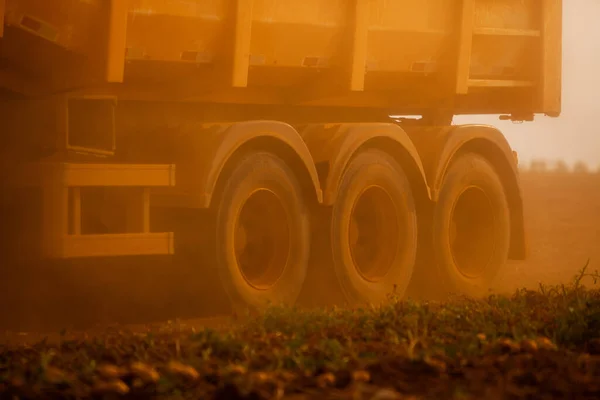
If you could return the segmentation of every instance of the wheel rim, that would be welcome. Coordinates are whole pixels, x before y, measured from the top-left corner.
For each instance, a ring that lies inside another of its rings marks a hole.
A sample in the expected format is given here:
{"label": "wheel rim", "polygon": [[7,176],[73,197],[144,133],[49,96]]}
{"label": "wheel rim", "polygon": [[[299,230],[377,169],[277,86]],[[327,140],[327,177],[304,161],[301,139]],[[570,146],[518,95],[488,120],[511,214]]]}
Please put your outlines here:
{"label": "wheel rim", "polygon": [[455,265],[464,276],[474,278],[481,276],[489,263],[494,251],[494,218],[493,209],[489,198],[483,190],[475,186],[471,186],[464,190],[459,196],[452,212],[450,223],[450,246]]}
{"label": "wheel rim", "polygon": [[353,262],[358,273],[366,280],[372,282],[378,282],[388,273],[394,263],[399,250],[399,243],[401,243],[401,219],[392,197],[385,189],[379,186],[372,186],[365,189],[357,199],[352,210],[348,235],[349,246]]}
{"label": "wheel rim", "polygon": [[234,241],[236,260],[241,273],[248,284],[259,290],[266,290],[275,285],[283,273],[287,264],[290,251],[290,232],[288,216],[279,197],[272,191],[265,189],[259,189],[251,194],[244,203],[237,218]]}

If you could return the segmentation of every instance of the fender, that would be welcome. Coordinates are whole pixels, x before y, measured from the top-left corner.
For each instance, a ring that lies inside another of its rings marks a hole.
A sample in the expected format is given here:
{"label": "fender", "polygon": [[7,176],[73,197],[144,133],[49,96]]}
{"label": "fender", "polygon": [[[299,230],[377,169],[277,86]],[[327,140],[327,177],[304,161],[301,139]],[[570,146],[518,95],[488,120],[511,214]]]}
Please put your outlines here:
{"label": "fender", "polygon": [[417,190],[423,195],[430,199],[430,197],[425,178],[425,172],[417,150],[409,137],[403,129],[397,125],[389,123],[346,123],[342,124],[323,124],[308,125],[301,133],[317,165],[327,165],[326,171],[320,170],[320,178],[323,185],[323,205],[332,206],[338,194],[338,184],[346,167],[356,152],[362,147],[370,143],[376,146],[383,146],[398,158],[412,178],[417,180]]}
{"label": "fender", "polygon": [[202,178],[199,182],[200,188],[200,207],[206,208],[210,206],[217,183],[225,166],[235,152],[246,144],[258,139],[271,139],[284,145],[296,155],[303,166],[312,184],[317,201],[322,203],[322,193],[316,168],[308,148],[296,130],[290,125],[275,121],[250,121],[241,123],[219,124],[219,129],[215,130],[208,141],[204,143],[208,148],[201,151],[207,155],[202,174]]}
{"label": "fender", "polygon": [[[448,127],[437,130],[438,134],[434,142],[435,151],[429,153],[425,158],[427,175],[433,200],[437,201],[443,180],[450,164],[458,152],[466,149],[477,152],[486,157],[494,166],[497,170],[505,188],[510,209],[511,219],[511,241],[509,258],[521,260],[525,259],[527,254],[524,222],[522,189],[519,180],[519,173],[515,155],[503,134],[496,128],[485,125],[465,125]],[[425,150],[422,154],[426,154]]]}

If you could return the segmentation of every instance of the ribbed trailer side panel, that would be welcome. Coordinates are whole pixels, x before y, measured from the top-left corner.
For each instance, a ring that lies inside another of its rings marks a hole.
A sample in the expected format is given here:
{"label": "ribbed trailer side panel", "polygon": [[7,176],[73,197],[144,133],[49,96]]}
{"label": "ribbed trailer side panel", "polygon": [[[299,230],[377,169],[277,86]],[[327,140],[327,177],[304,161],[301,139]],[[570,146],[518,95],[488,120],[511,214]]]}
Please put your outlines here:
{"label": "ribbed trailer side panel", "polygon": [[[505,112],[512,100],[516,113],[559,114],[561,49],[560,45],[562,0],[397,0],[393,1],[373,0],[229,0],[183,1],[140,0],[74,1],[41,2],[30,0],[6,0],[7,22],[12,31],[3,41],[2,57],[29,71],[49,88],[100,86],[105,82],[124,82],[135,95],[134,85],[145,87],[147,92],[189,90],[183,97],[192,97],[222,89],[248,87],[254,93],[270,94],[266,103],[300,103],[306,101],[319,105],[344,105],[351,92],[369,93],[352,104],[365,107],[436,108],[440,103],[454,105],[456,113],[485,112]],[[260,102],[259,97],[246,99],[247,103]],[[490,105],[480,109],[483,98]],[[203,101],[221,101],[206,96]]]}

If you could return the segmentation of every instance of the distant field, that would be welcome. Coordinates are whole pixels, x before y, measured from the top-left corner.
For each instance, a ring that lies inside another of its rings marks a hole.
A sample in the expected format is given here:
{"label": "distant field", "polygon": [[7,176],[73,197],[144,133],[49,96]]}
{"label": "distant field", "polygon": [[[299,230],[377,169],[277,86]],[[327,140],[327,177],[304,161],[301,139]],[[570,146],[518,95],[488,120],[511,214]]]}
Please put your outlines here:
{"label": "distant field", "polygon": [[530,255],[527,261],[511,263],[504,274],[500,277],[497,283],[498,290],[510,290],[522,286],[535,287],[539,281],[550,283],[561,283],[568,279],[590,259],[590,269],[600,269],[600,173],[580,173],[531,172],[523,171],[521,177],[524,194],[527,230],[529,242]]}

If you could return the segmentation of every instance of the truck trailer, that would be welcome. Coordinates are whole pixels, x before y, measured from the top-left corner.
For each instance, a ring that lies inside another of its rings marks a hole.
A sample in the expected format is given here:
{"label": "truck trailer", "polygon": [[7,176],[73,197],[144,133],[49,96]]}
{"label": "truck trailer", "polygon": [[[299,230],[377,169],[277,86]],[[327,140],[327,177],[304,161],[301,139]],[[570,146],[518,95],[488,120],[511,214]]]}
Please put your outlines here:
{"label": "truck trailer", "polygon": [[[186,246],[200,246],[198,269],[207,264],[234,308],[261,308],[270,303],[294,304],[304,287],[331,277],[324,291],[338,291],[348,304],[378,303],[394,292],[401,296],[411,287],[483,295],[508,259],[525,260],[527,249],[517,157],[500,130],[488,125],[453,125],[453,116],[487,114],[514,121],[533,121],[535,116],[558,117],[561,111],[562,0],[0,0],[0,102],[3,200],[25,209],[10,242],[16,258],[49,262],[147,256],[170,256]],[[202,215],[197,226],[180,230],[176,215],[182,210]],[[317,252],[331,262],[312,263]]]}

